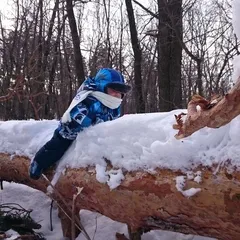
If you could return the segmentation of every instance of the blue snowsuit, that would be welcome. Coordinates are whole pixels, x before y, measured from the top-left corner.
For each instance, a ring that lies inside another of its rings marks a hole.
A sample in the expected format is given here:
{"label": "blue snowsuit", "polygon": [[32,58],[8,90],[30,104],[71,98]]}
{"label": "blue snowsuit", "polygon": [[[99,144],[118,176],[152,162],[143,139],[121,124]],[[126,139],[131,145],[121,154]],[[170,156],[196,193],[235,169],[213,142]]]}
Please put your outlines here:
{"label": "blue snowsuit", "polygon": [[113,120],[120,117],[120,106],[114,109],[111,109],[105,105],[93,96],[89,95],[82,100],[81,99],[82,93],[98,91],[106,94],[106,88],[111,88],[124,94],[130,90],[130,86],[126,85],[124,82],[123,76],[118,71],[111,69],[105,69],[100,70],[94,78],[87,78],[78,90],[75,100],[79,98],[79,102],[75,101],[76,105],[69,109],[68,115],[68,120],[63,121],[64,115],[60,121],[58,128],[54,132],[53,136],[36,154],[30,166],[29,171],[30,177],[34,179],[39,179],[43,171],[51,166],[59,160],[64,154],[71,144],[76,138],[79,132],[88,127],[99,123]]}

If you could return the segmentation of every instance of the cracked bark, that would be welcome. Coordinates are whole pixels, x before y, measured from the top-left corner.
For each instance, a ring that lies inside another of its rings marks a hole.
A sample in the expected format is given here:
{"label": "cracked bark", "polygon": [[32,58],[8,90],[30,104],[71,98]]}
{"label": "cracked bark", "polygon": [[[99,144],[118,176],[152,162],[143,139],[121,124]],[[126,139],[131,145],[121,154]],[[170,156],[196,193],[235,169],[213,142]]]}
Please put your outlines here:
{"label": "cracked bark", "polygon": [[[181,114],[175,116],[178,124],[174,124],[173,127],[174,129],[179,130],[175,137],[179,139],[187,137],[191,135],[195,132],[204,127],[214,128],[218,128],[227,124],[233,119],[240,114],[240,77],[235,85],[226,95],[221,98],[217,99],[214,104],[211,104],[211,101],[208,101],[200,96],[196,95],[192,97],[194,98],[189,102],[187,110],[187,115],[186,120],[182,120]],[[197,110],[197,106],[201,106],[201,110]]]}

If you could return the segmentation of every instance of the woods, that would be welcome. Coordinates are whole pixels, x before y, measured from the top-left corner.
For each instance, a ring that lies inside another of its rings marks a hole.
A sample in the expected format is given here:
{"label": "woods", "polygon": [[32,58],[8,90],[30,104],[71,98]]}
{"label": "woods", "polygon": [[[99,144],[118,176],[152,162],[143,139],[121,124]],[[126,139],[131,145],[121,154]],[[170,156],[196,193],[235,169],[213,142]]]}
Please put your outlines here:
{"label": "woods", "polygon": [[[4,120],[13,119],[44,119],[60,118],[69,103],[86,76],[95,74],[100,67],[112,67],[122,71],[128,83],[132,85],[133,89],[126,100],[123,108],[125,113],[168,111],[179,108],[185,108],[193,95],[198,94],[209,99],[213,93],[226,93],[232,86],[231,74],[233,57],[239,53],[239,43],[233,31],[231,20],[231,8],[230,1],[197,1],[191,0],[184,2],[177,0],[166,1],[162,0],[143,3],[135,0],[115,1],[106,0],[100,1],[66,1],[18,0],[11,2],[11,13],[1,12],[0,25],[0,81],[1,93],[0,118]],[[21,86],[15,94],[9,95],[9,89],[14,89],[21,81]],[[8,24],[4,23],[7,18],[11,19]]]}
{"label": "woods", "polygon": [[[164,140],[156,140],[145,146],[147,141],[146,137],[134,142],[128,153],[134,152],[133,156],[127,155],[126,159],[120,145],[122,160],[134,158],[142,162],[141,154],[158,157],[160,147],[169,154],[172,147],[179,159],[181,147],[174,149],[175,139],[182,139],[205,127],[218,128],[225,125],[240,114],[240,78],[233,80],[233,60],[239,53],[239,42],[232,26],[232,9],[230,0],[211,1],[183,0],[151,0],[147,1],[129,0],[47,0],[10,0],[11,12],[2,11],[0,17],[0,121],[32,119],[60,119],[72,100],[77,90],[87,76],[94,76],[100,68],[113,68],[121,71],[127,83],[132,87],[132,91],[123,99],[122,114],[162,112],[169,112],[176,109],[187,108],[187,111],[175,116],[176,122],[173,126],[176,132],[174,141],[166,134],[167,122],[159,133]],[[207,161],[194,163],[193,159],[189,160],[194,171],[202,171],[203,182],[197,184],[186,177],[186,184],[180,189],[176,182],[178,177],[187,173],[179,170],[175,166],[165,168],[155,162],[150,168],[145,167],[128,170],[115,165],[101,154],[106,169],[121,170],[121,181],[116,188],[111,189],[97,178],[97,167],[90,166],[78,168],[67,167],[59,176],[51,196],[58,204],[64,236],[75,239],[80,229],[79,210],[84,209],[95,211],[128,225],[130,240],[140,240],[143,232],[159,229],[212,237],[224,240],[238,240],[240,235],[239,226],[239,170],[231,163],[231,152],[228,159],[214,159],[214,152],[209,161],[211,165],[204,165]],[[22,151],[14,150],[12,155],[4,148],[0,153],[0,181],[12,181],[24,184],[46,193],[50,183],[47,178],[34,181],[29,178],[28,171],[31,156],[39,149],[40,143],[23,156],[17,155]],[[97,151],[108,136],[90,145],[89,152]],[[55,172],[51,168],[46,174],[51,181]],[[184,194],[186,189],[196,191],[193,195]],[[154,136],[154,121],[152,126],[147,128]],[[176,156],[163,155],[166,161]],[[119,103],[124,93],[118,91]],[[76,189],[81,188],[76,201]],[[133,135],[143,130],[139,127]],[[114,149],[115,157],[120,153]],[[169,153],[165,143],[169,143]],[[194,151],[190,146],[186,151]],[[126,237],[120,234],[119,239]],[[118,136],[122,129],[118,128]],[[25,133],[24,129],[18,133]],[[203,158],[207,155],[203,151]],[[130,142],[126,148],[131,146]]]}

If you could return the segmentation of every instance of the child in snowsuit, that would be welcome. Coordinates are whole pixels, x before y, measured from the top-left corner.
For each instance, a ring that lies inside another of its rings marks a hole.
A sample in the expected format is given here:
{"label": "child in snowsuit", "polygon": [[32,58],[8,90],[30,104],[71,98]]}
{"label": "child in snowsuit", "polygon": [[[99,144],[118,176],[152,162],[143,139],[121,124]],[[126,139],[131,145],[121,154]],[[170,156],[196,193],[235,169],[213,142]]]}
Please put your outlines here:
{"label": "child in snowsuit", "polygon": [[43,171],[50,167],[60,159],[76,138],[79,132],[80,132],[85,128],[98,123],[113,120],[120,117],[120,107],[123,96],[132,88],[124,83],[124,79],[121,73],[113,69],[108,68],[104,68],[99,70],[94,78],[88,77],[78,90],[77,94],[72,101],[69,107],[64,114],[61,119],[58,127],[55,131],[51,140],[46,143],[36,154],[29,168],[29,174],[31,178],[36,180],[40,178]]}

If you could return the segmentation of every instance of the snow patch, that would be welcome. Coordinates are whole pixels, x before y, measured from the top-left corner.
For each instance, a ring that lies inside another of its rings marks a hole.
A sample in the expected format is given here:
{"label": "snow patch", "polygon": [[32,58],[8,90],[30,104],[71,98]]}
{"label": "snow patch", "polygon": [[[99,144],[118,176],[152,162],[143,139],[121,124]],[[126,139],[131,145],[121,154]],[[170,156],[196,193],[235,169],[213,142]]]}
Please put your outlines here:
{"label": "snow patch", "polygon": [[102,166],[98,164],[97,163],[95,170],[96,168],[96,178],[99,182],[103,183],[107,183],[110,189],[113,189],[117,187],[121,184],[121,182],[124,178],[124,176],[121,169],[112,169],[108,171],[106,170],[106,166]]}
{"label": "snow patch", "polygon": [[[197,171],[196,173],[191,172],[187,172],[186,176],[177,176],[175,180],[176,180],[176,185],[175,185],[178,191],[182,193],[184,196],[189,198],[193,196],[197,193],[201,191],[201,188],[192,188],[185,190],[184,189],[186,185],[186,180],[192,180],[198,183],[200,183],[202,180],[201,175],[201,171]],[[195,178],[194,176],[195,174]]]}

